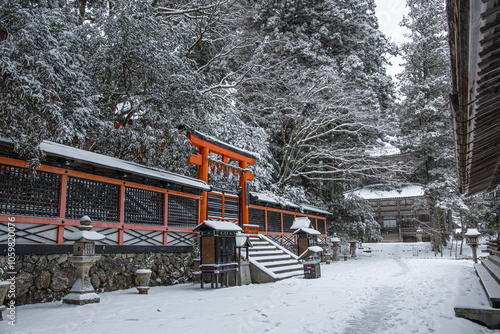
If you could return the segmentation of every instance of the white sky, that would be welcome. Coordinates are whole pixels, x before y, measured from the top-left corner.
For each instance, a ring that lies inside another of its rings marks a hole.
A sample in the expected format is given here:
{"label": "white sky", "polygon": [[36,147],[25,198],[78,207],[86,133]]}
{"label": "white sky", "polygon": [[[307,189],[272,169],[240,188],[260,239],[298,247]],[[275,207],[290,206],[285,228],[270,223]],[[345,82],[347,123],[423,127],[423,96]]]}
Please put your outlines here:
{"label": "white sky", "polygon": [[[406,6],[406,0],[374,0],[377,6],[376,10],[376,14],[378,18],[380,30],[392,41],[397,43],[401,43],[408,39],[403,36],[408,29],[398,26],[404,15],[408,13],[408,9]],[[402,59],[399,57],[394,57],[389,59],[393,66],[388,67],[387,72],[390,75],[395,79],[394,75],[401,72],[402,68],[398,65],[402,64]]]}

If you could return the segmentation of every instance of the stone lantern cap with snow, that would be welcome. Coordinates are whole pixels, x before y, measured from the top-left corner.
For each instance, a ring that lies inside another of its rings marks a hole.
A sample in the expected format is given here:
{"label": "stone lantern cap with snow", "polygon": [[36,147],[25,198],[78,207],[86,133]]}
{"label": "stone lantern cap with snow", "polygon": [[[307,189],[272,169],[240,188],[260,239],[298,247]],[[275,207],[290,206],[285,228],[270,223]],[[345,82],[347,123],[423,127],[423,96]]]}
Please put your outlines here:
{"label": "stone lantern cap with snow", "polygon": [[334,236],[329,240],[332,242],[332,246],[334,247],[338,247],[339,246],[341,241],[340,238],[339,239],[335,233]]}
{"label": "stone lantern cap with snow", "polygon": [[79,231],[74,232],[64,236],[64,240],[69,241],[75,241],[73,251],[73,255],[78,256],[91,256],[95,254],[95,241],[104,240],[106,237],[98,232],[92,231],[91,220],[88,216],[83,216],[80,220],[80,224],[78,227]]}
{"label": "stone lantern cap with snow", "polygon": [[475,228],[469,228],[465,235],[467,237],[469,245],[470,244],[477,244],[478,240],[478,237],[482,234]]}

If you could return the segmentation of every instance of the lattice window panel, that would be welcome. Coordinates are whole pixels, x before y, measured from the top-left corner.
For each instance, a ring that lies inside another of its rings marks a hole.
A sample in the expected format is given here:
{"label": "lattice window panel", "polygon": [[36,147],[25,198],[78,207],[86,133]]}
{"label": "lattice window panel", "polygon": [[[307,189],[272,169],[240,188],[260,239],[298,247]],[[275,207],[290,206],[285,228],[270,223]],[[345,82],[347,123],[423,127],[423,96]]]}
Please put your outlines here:
{"label": "lattice window panel", "polygon": [[198,221],[198,201],[195,199],[189,198],[173,195],[168,195],[168,225],[178,227],[185,227],[192,228],[196,226]]}
{"label": "lattice window panel", "polygon": [[237,219],[239,218],[238,213],[239,212],[238,207],[239,202],[238,198],[229,197],[225,197],[224,206],[224,218],[229,219]]}
{"label": "lattice window panel", "polygon": [[319,219],[318,217],[317,221],[318,227],[318,231],[322,234],[326,234],[325,227],[325,219]]}
{"label": "lattice window panel", "polygon": [[316,218],[308,217],[311,222],[311,226],[313,229],[317,229],[316,220]]}
{"label": "lattice window panel", "polygon": [[249,222],[250,224],[259,225],[259,231],[264,232],[265,230],[265,210],[251,208],[248,210],[249,214]]}
{"label": "lattice window panel", "polygon": [[293,223],[294,219],[294,215],[292,214],[283,213],[283,230],[286,234],[287,233],[293,232],[290,229]]}
{"label": "lattice window panel", "polygon": [[30,178],[30,169],[9,166],[5,165],[0,165],[0,214],[24,215],[46,217],[59,217],[59,204],[60,176],[56,174],[39,171],[35,171],[37,176]]}
{"label": "lattice window panel", "polygon": [[[57,244],[57,225],[33,224],[19,223],[15,223],[15,240],[16,244]],[[8,239],[8,222],[0,222],[0,243],[7,243]]]}
{"label": "lattice window panel", "polygon": [[167,245],[172,246],[191,246],[195,244],[196,240],[196,234],[192,233],[186,233],[168,232],[167,235]]}
{"label": "lattice window panel", "polygon": [[268,238],[279,245],[281,245],[282,241],[282,237],[280,236],[268,236]]}
{"label": "lattice window panel", "polygon": [[66,218],[71,219],[79,219],[85,215],[89,216],[93,221],[118,222],[119,204],[119,186],[100,182],[72,177],[68,177],[66,212]]}
{"label": "lattice window panel", "polygon": [[132,230],[125,229],[123,234],[124,238],[123,245],[146,245],[153,246],[163,245],[163,232],[161,231]]}
{"label": "lattice window panel", "polygon": [[161,193],[140,189],[125,187],[125,223],[132,224],[159,225],[163,225],[164,209],[164,195]]}
{"label": "lattice window panel", "polygon": [[293,245],[295,245],[295,240],[294,236],[284,236],[283,240],[284,246],[288,248],[289,247]]}
{"label": "lattice window panel", "polygon": [[213,217],[222,218],[223,216],[223,212],[222,208],[223,204],[223,197],[222,195],[212,194],[208,193],[208,199],[207,203],[208,207],[208,215],[209,217]]}
{"label": "lattice window panel", "polygon": [[267,220],[268,232],[281,232],[281,212],[269,211],[267,213]]}

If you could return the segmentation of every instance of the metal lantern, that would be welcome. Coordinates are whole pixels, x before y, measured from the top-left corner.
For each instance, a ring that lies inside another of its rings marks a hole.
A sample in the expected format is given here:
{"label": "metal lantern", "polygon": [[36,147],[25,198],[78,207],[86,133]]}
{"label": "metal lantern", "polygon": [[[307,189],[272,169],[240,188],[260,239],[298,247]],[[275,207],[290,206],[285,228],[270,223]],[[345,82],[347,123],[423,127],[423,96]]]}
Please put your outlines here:
{"label": "metal lantern", "polygon": [[211,287],[219,287],[219,280],[222,286],[224,282],[223,278],[225,278],[226,286],[228,286],[229,282],[228,274],[233,274],[236,281],[236,274],[238,270],[238,266],[236,248],[236,233],[243,230],[231,221],[224,221],[206,220],[195,228],[193,231],[200,231],[200,253],[201,257],[200,272],[200,281],[202,289],[204,285],[204,274],[210,274],[211,280]]}

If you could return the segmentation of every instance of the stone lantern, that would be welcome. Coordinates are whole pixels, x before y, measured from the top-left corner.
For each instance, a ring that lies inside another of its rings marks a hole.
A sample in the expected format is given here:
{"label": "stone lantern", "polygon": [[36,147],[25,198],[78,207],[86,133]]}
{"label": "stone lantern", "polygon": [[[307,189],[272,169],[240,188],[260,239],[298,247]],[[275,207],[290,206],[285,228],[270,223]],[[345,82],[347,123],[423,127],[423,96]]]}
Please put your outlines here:
{"label": "stone lantern", "polygon": [[472,253],[474,262],[477,263],[477,253],[478,241],[478,237],[482,234],[475,228],[469,228],[467,232],[465,235],[467,239],[467,241],[469,245],[472,249]]}
{"label": "stone lantern", "polygon": [[348,242],[350,243],[350,247],[351,257],[355,257],[357,256],[356,254],[357,244],[357,240],[353,239],[352,239]]}
{"label": "stone lantern", "polygon": [[340,244],[341,240],[334,233],[334,237],[331,239],[332,245],[332,260],[335,261],[339,261],[339,256]]}
{"label": "stone lantern", "polygon": [[419,227],[416,231],[416,236],[417,242],[422,242],[423,230]]}
{"label": "stone lantern", "polygon": [[80,220],[80,226],[78,226],[79,231],[63,236],[66,241],[74,241],[73,254],[67,258],[75,267],[77,271],[77,278],[69,294],[63,298],[63,302],[69,304],[83,305],[90,303],[100,303],[100,297],[96,293],[89,276],[89,271],[93,264],[100,259],[100,255],[95,255],[95,241],[104,240],[105,236],[92,230],[91,221],[88,216],[83,216]]}

